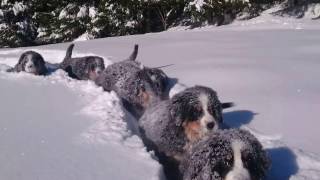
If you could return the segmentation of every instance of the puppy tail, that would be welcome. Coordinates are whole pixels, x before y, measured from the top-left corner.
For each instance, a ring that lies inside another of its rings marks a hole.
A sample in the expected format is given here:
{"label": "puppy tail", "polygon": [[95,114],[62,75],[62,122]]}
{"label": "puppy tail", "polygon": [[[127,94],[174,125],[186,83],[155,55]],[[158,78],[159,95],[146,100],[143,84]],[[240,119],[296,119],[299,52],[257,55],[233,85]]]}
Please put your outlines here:
{"label": "puppy tail", "polygon": [[138,44],[135,44],[134,49],[134,51],[132,53],[126,60],[131,61],[135,61],[137,57],[138,53],[138,46],[139,48]]}
{"label": "puppy tail", "polygon": [[64,59],[65,60],[66,59],[70,59],[72,55],[73,47],[74,49],[74,44],[72,43],[73,44],[69,45],[68,49],[67,47],[66,55]]}
{"label": "puppy tail", "polygon": [[223,110],[224,109],[230,108],[234,106],[234,103],[230,102],[226,102],[228,103],[222,103],[221,105]]}

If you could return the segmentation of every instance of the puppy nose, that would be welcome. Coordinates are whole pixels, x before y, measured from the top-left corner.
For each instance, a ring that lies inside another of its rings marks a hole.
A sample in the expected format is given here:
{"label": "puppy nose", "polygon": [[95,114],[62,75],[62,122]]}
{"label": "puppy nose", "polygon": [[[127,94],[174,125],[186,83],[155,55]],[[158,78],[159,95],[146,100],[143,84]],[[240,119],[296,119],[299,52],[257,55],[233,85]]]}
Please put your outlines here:
{"label": "puppy nose", "polygon": [[33,68],[33,65],[28,65],[28,68]]}
{"label": "puppy nose", "polygon": [[211,122],[207,124],[207,128],[210,130],[214,128],[215,124],[214,122]]}

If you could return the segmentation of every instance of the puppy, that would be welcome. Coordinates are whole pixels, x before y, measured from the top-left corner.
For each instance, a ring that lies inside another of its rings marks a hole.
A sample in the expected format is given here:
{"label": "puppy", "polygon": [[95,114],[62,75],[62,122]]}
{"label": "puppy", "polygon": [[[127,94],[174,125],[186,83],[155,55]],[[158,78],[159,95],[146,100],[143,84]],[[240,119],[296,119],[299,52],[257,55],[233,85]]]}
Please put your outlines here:
{"label": "puppy", "polygon": [[130,56],[125,60],[109,65],[99,76],[95,81],[96,85],[101,86],[102,86],[105,91],[109,91],[114,90],[120,87],[124,84],[126,80],[139,70],[143,69],[143,67],[140,62],[135,61],[136,58],[138,53],[138,45],[135,45],[134,50]]}
{"label": "puppy", "polygon": [[170,80],[169,78],[161,69],[157,68],[149,68],[145,67],[144,70],[147,74],[150,77],[155,89],[158,93],[162,100],[163,99],[168,99],[169,97],[170,86],[169,81]]}
{"label": "puppy", "polygon": [[251,134],[248,131],[235,129],[230,129],[228,130],[220,130],[211,134],[199,141],[193,144],[192,148],[185,154],[180,166],[181,173],[183,174],[183,180],[260,180],[264,178],[270,166],[270,161],[258,140]]}
{"label": "puppy", "polygon": [[36,75],[46,75],[48,72],[48,70],[46,66],[45,67],[45,62],[42,56],[38,53],[34,51],[25,51],[20,57],[20,58],[18,62],[14,67],[15,68],[8,69],[7,72],[20,72],[22,71]]}
{"label": "puppy", "polygon": [[168,99],[169,95],[168,84],[168,78],[162,70],[154,68],[143,67],[141,63],[135,60],[137,56],[138,50],[138,45],[135,45],[134,50],[130,56],[130,57],[125,60],[111,65],[107,67],[99,77],[95,81],[98,86],[102,86],[105,91],[115,91],[122,100],[124,107],[137,118],[141,117],[144,111],[152,102],[156,102],[164,99]]}
{"label": "puppy", "polygon": [[74,44],[71,44],[68,48],[66,54],[66,55],[62,63],[60,63],[60,68],[66,71],[70,77],[80,80],[91,80],[95,81],[102,71],[105,69],[104,62],[103,58],[96,56],[88,56],[82,57],[72,58],[72,51],[74,47]]}
{"label": "puppy", "polygon": [[233,106],[231,103],[220,103],[216,92],[210,88],[201,86],[196,86],[187,89],[173,96],[172,99],[153,104],[148,108],[139,120],[139,126],[141,130],[142,137],[146,145],[157,152],[162,153],[169,157],[172,157],[177,160],[180,160],[182,155],[188,147],[190,143],[194,142],[200,139],[208,133],[217,130],[223,122],[222,115],[222,109]]}

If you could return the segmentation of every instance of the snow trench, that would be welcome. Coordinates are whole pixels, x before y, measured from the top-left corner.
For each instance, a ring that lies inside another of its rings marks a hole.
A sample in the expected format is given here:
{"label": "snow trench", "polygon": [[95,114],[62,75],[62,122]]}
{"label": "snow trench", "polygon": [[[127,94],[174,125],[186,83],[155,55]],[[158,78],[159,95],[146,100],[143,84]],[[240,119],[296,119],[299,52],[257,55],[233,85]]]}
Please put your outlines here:
{"label": "snow trench", "polygon": [[[58,70],[45,77],[38,77],[23,73],[7,73],[3,70],[15,64],[19,56],[24,50],[20,49],[0,51],[0,80],[1,84],[0,101],[0,161],[5,163],[0,164],[0,179],[10,179],[14,180],[23,179],[53,179],[67,180],[76,179],[149,179],[165,179],[161,166],[157,161],[152,152],[147,152],[139,136],[136,121],[122,106],[118,96],[113,92],[105,92],[91,81],[79,81],[69,78],[65,72]],[[267,179],[273,180],[294,179],[302,179],[315,180],[320,178],[320,158],[316,155],[286,145],[283,141],[281,136],[275,135],[267,135],[246,126],[255,115],[249,111],[233,111],[232,109],[224,113],[224,117],[228,125],[236,128],[240,127],[249,130],[259,139],[267,151],[272,161],[272,165]],[[58,63],[63,59],[65,51],[56,50],[41,50],[33,49],[42,54],[49,63]],[[170,97],[185,88],[184,84],[178,84],[170,91]],[[74,52],[74,56],[88,55]],[[109,60],[105,58],[106,65],[111,64]],[[40,114],[37,109],[44,110]]]}

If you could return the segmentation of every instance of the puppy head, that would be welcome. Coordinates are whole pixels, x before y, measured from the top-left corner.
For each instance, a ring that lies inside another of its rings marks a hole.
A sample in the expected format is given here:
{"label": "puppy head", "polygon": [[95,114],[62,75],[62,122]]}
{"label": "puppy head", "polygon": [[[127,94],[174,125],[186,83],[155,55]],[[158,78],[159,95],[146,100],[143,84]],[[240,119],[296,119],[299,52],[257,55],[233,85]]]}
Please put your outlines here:
{"label": "puppy head", "polygon": [[103,58],[99,57],[93,57],[88,59],[89,61],[88,60],[87,70],[89,78],[89,79],[94,80],[102,73],[105,68],[104,63],[104,62]]}
{"label": "puppy head", "polygon": [[161,98],[162,99],[168,99],[169,97],[169,89],[168,87],[169,83],[169,79],[167,75],[160,69],[154,68],[146,68],[143,70],[145,70],[147,74],[150,78],[155,91],[156,91],[156,95],[157,93]]}
{"label": "puppy head", "polygon": [[184,179],[206,179],[211,180],[215,179],[234,180],[249,180],[264,179],[265,176],[270,166],[270,161],[260,142],[248,131],[236,129],[229,129],[227,130],[219,130],[210,134],[194,144],[185,154],[181,163],[180,169],[184,175]]}
{"label": "puppy head", "polygon": [[16,65],[16,69],[19,73],[21,71],[25,71],[25,72],[37,75],[45,75],[47,72],[48,71],[45,65],[45,62],[43,58],[39,53],[32,51],[28,51],[24,53],[23,53],[20,58],[18,64]]}
{"label": "puppy head", "polygon": [[129,91],[134,90],[134,95],[136,99],[132,101],[136,101],[136,104],[138,104],[144,109],[146,109],[152,102],[156,102],[161,100],[161,93],[157,91],[156,87],[150,76],[149,76],[147,71],[144,70],[146,69],[143,69],[137,72],[130,78],[129,83],[132,89],[128,89],[131,90]]}
{"label": "puppy head", "polygon": [[192,142],[200,139],[208,133],[214,131],[218,129],[222,122],[222,109],[221,104],[219,100],[215,91],[210,88],[201,86],[195,86],[187,89],[175,95],[171,100],[172,105],[171,106],[170,113],[176,124],[176,126],[182,127],[188,140]]}

